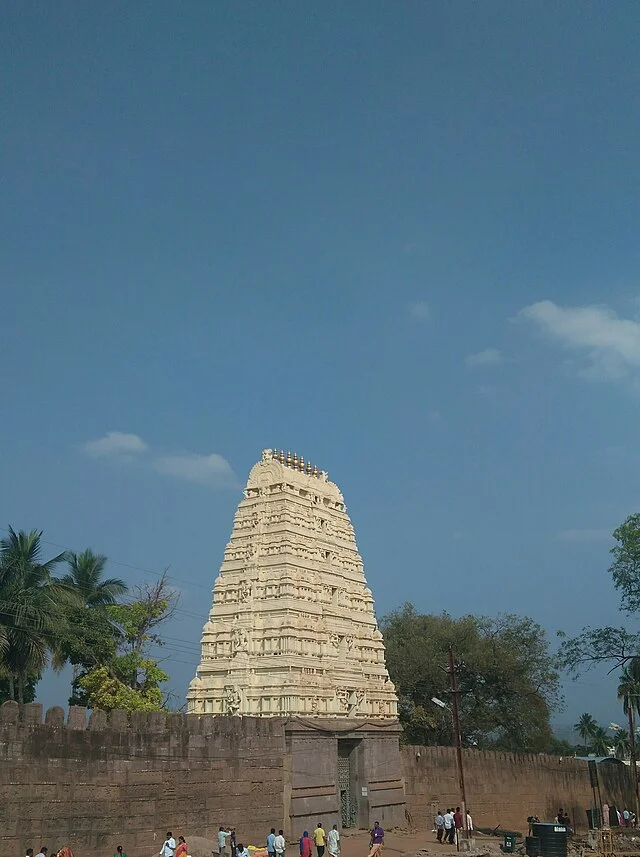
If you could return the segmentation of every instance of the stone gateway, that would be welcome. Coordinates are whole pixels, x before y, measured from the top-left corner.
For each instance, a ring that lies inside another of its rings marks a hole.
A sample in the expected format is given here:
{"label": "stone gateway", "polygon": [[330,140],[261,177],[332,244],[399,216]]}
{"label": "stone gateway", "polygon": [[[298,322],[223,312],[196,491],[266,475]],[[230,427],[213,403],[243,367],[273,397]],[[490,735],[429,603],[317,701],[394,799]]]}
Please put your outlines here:
{"label": "stone gateway", "polygon": [[342,494],[324,471],[320,471],[302,458],[267,449],[252,470],[234,519],[232,534],[214,587],[211,614],[203,630],[201,660],[188,692],[188,712],[194,714],[243,715],[258,717],[364,718],[392,722],[397,716],[397,697],[385,665],[383,639],[376,620],[371,590],[367,587],[363,566]]}

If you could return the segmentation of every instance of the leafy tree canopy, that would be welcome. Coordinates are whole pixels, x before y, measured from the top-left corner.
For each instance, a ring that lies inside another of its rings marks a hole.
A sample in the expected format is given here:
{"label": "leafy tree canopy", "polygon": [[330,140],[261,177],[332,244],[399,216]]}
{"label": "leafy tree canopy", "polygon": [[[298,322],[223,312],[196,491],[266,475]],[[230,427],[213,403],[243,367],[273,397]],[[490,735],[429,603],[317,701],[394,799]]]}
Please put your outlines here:
{"label": "leafy tree canopy", "polygon": [[[640,633],[621,627],[608,626],[600,628],[584,627],[579,635],[567,640],[562,632],[558,635],[564,640],[557,663],[575,677],[583,671],[600,663],[609,663],[612,671],[623,666],[636,656],[640,656]],[[640,513],[628,517],[612,534],[616,543],[610,550],[613,561],[609,569],[615,587],[621,594],[620,610],[628,614],[636,614],[640,609]]]}
{"label": "leafy tree canopy", "polygon": [[431,701],[433,696],[450,704],[450,677],[447,671],[448,648],[452,644],[457,662],[461,727],[464,745],[520,752],[525,751],[540,752],[548,750],[553,742],[549,715],[560,706],[559,676],[553,666],[544,629],[528,618],[509,614],[493,618],[470,616],[454,619],[446,613],[439,615],[419,615],[412,604],[405,604],[403,608],[388,615],[381,622],[385,640],[387,664],[398,693],[400,716],[408,743],[453,744],[451,714]]}

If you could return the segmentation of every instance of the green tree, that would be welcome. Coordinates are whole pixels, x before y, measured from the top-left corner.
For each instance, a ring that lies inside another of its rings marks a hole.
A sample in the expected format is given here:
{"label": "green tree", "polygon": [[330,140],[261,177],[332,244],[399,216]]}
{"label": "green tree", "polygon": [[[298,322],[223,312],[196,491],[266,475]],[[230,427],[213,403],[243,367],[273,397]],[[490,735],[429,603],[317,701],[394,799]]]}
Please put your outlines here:
{"label": "green tree", "polygon": [[147,711],[160,710],[164,705],[164,696],[160,684],[169,679],[157,661],[149,656],[149,648],[163,645],[157,628],[171,617],[176,605],[176,595],[171,591],[166,573],[155,584],[138,587],[134,592],[135,600],[127,604],[113,604],[104,608],[116,635],[118,654],[106,663],[98,665],[86,671],[78,678],[77,685],[82,695],[82,703],[104,709],[123,708],[130,711],[140,710]]}
{"label": "green tree", "polygon": [[617,693],[617,697],[623,704],[623,711],[627,716],[630,711],[634,714],[640,713],[640,657],[633,657],[629,661],[621,673]]}
{"label": "green tree", "polygon": [[128,591],[127,584],[120,578],[104,578],[107,558],[87,549],[81,553],[67,552],[65,558],[68,568],[67,574],[62,579],[62,583],[75,593],[79,606],[71,606],[67,611],[66,631],[59,635],[53,658],[54,668],[61,669],[66,662],[72,664],[72,691],[69,704],[82,704],[83,694],[79,692],[78,679],[81,672],[109,662],[117,655],[118,630],[109,619],[106,608],[116,603],[117,599]]}
{"label": "green tree", "polygon": [[613,733],[612,742],[616,758],[623,760],[628,759],[630,752],[630,740],[629,733],[627,730],[620,728]]}
{"label": "green tree", "polygon": [[68,565],[68,573],[62,578],[62,582],[74,590],[79,596],[84,607],[91,608],[101,608],[113,604],[128,591],[128,585],[120,578],[103,578],[107,561],[107,557],[95,554],[88,549],[81,553],[67,552],[64,557]]}
{"label": "green tree", "polygon": [[[575,677],[585,670],[602,663],[611,664],[611,671],[624,666],[633,658],[640,655],[640,634],[621,626],[607,626],[600,628],[583,628],[580,634],[567,640],[564,634],[559,634],[563,641],[558,661],[559,665]],[[628,614],[636,614],[640,608],[640,513],[628,517],[612,534],[616,543],[610,550],[613,560],[609,569],[614,585],[621,595],[620,610]]]}
{"label": "green tree", "polygon": [[590,713],[583,713],[578,721],[573,728],[578,734],[582,740],[585,751],[587,750],[593,737],[595,731],[598,725],[596,721]]}
{"label": "green tree", "polygon": [[599,725],[595,727],[591,740],[591,751],[597,756],[608,756],[610,753],[610,749],[612,741],[606,730],[601,726]]}
{"label": "green tree", "polygon": [[0,609],[1,647],[0,674],[7,679],[9,698],[24,704],[29,683],[37,680],[47,665],[49,653],[54,646],[58,634],[65,624],[64,607],[74,602],[74,596],[60,581],[53,577],[53,570],[65,557],[61,554],[42,562],[41,532],[36,530],[15,532],[10,526],[8,536],[0,541]]}
{"label": "green tree", "polygon": [[433,704],[432,697],[450,702],[450,678],[446,670],[448,647],[452,645],[457,659],[461,728],[464,745],[516,751],[546,751],[552,742],[550,715],[560,704],[559,677],[552,665],[544,630],[530,619],[512,615],[491,618],[470,616],[454,619],[447,614],[437,615],[420,615],[410,603],[382,619],[388,668],[399,697],[399,712],[406,740],[414,743],[453,744],[450,712]]}
{"label": "green tree", "polygon": [[[115,709],[124,709],[128,711],[154,711],[161,710],[163,706],[163,694],[159,684],[168,680],[168,676],[153,659],[147,659],[135,654],[127,654],[113,659],[109,665],[96,667],[79,678],[78,683],[81,689],[86,693],[87,699],[91,706],[107,711]],[[134,672],[136,676],[136,687],[131,687],[131,676]]]}

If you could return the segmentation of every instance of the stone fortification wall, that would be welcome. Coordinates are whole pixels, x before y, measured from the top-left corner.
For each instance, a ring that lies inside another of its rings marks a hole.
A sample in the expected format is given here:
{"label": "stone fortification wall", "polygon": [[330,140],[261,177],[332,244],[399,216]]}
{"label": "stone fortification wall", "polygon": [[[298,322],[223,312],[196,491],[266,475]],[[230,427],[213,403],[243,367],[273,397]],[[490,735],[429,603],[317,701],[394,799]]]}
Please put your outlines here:
{"label": "stone fortification wall", "polygon": [[87,713],[84,708],[71,708],[66,723],[63,708],[49,708],[43,724],[41,704],[24,705],[22,713],[14,702],[0,706],[0,857],[15,857],[30,846],[48,845],[49,849],[71,844],[79,857],[101,853],[110,856],[121,841],[131,857],[147,857],[158,852],[168,828],[177,835],[184,831],[213,838],[220,824],[236,826],[250,842],[263,842],[265,828],[284,824],[283,790],[284,726],[283,719],[197,717],[161,713],[128,715],[123,711]]}
{"label": "stone fortification wall", "polygon": [[[543,820],[553,820],[560,807],[568,813],[579,831],[587,828],[586,809],[592,807],[594,800],[587,762],[565,757],[470,750],[463,750],[463,758],[467,800],[476,826],[507,829],[527,833],[527,816],[537,815]],[[457,806],[460,802],[455,748],[447,747],[402,746],[401,757],[406,795],[406,807],[413,825],[419,829],[431,828],[432,819],[438,808]],[[602,800],[621,807],[633,807],[633,784],[630,769],[621,763],[605,762],[597,766]]]}
{"label": "stone fortification wall", "polygon": [[[329,825],[340,820],[339,760],[349,758],[356,825],[365,827],[378,817],[387,828],[403,824],[405,802],[412,826],[427,831],[435,810],[459,803],[454,748],[403,746],[398,756],[397,725],[338,720],[333,724],[278,718],[224,717],[165,714],[88,713],[84,708],[50,709],[43,720],[42,706],[7,703],[0,707],[0,857],[17,857],[27,846],[57,848],[70,843],[78,857],[109,856],[121,841],[131,857],[151,857],[158,851],[166,831],[214,838],[220,824],[235,826],[244,840],[259,845],[270,826],[283,827],[292,839],[319,816]],[[526,817],[533,813],[550,820],[561,805],[583,830],[586,823],[585,809],[594,803],[587,764],[574,759],[465,750],[464,755],[468,801],[477,825],[526,831]],[[603,801],[632,806],[633,790],[629,768],[605,762],[598,766]]]}

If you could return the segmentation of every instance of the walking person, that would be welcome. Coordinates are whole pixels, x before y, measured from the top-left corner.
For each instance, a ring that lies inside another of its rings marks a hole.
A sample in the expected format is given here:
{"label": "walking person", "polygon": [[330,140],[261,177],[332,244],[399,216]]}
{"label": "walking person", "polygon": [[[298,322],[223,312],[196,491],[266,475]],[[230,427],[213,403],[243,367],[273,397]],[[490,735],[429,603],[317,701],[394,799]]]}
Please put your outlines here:
{"label": "walking person", "polygon": [[286,847],[286,843],[284,837],[282,829],[280,829],[274,841],[275,853],[276,857],[284,857]]}
{"label": "walking person", "polygon": [[453,814],[448,807],[444,815],[444,840],[446,843],[453,844],[453,838],[455,834],[455,828]]}
{"label": "walking person", "polygon": [[384,842],[384,831],[380,826],[378,821],[376,821],[370,835],[370,849],[368,857],[375,857],[381,852]]}
{"label": "walking person", "polygon": [[455,810],[454,816],[455,836],[458,843],[462,834],[461,832],[463,827],[463,818],[462,813],[460,807],[456,807],[456,812]]}
{"label": "walking person", "polygon": [[323,857],[326,841],[326,834],[322,826],[322,822],[318,820],[316,828],[313,833],[313,839],[316,847],[317,857]]}
{"label": "walking person", "polygon": [[119,844],[116,848],[116,852],[114,853],[113,857],[127,857],[126,853],[123,852],[123,846]]}
{"label": "walking person", "polygon": [[226,857],[226,839],[231,836],[231,831],[224,831],[224,829],[221,825],[218,832],[219,857]]}
{"label": "walking person", "polygon": [[275,857],[275,844],[276,832],[275,828],[271,828],[270,832],[267,836],[266,841],[266,846],[268,854],[268,857]]}
{"label": "walking person", "polygon": [[444,829],[444,817],[442,813],[441,809],[438,809],[436,820],[436,837],[438,842],[442,843],[443,839]]}
{"label": "walking person", "polygon": [[160,857],[175,857],[176,843],[175,839],[173,838],[173,834],[169,831],[167,833],[167,837],[160,851]]}
{"label": "walking person", "polygon": [[310,839],[308,831],[304,831],[302,836],[299,841],[299,847],[300,857],[312,857],[313,852],[312,847],[312,840]]}
{"label": "walking person", "polygon": [[337,824],[334,824],[332,828],[327,835],[327,849],[330,857],[338,857],[340,850],[340,834],[338,830]]}
{"label": "walking person", "polygon": [[467,830],[470,836],[473,832],[473,822],[472,817],[470,813],[470,810],[471,809],[467,808]]}

